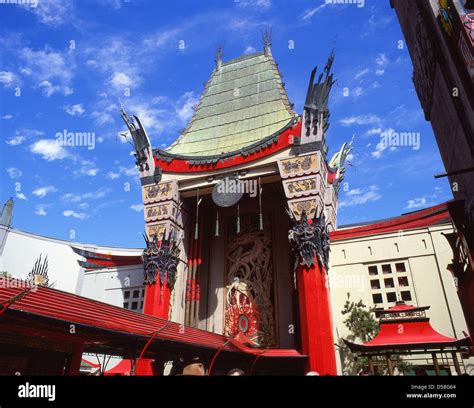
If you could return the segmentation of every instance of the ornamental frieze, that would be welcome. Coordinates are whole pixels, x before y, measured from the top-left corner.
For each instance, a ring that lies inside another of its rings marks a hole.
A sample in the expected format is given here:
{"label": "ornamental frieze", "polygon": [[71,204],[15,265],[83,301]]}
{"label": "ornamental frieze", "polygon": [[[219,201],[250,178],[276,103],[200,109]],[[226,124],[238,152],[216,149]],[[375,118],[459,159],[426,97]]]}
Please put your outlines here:
{"label": "ornamental frieze", "polygon": [[143,199],[145,204],[151,203],[168,200],[177,200],[178,196],[178,186],[176,181],[170,181],[157,184],[144,186],[143,189]]}
{"label": "ornamental frieze", "polygon": [[166,202],[154,205],[149,205],[145,207],[145,222],[151,222],[160,220],[169,219],[175,222],[180,225],[182,225],[182,218],[177,204],[172,201]]}
{"label": "ornamental frieze", "polygon": [[313,175],[296,179],[292,179],[283,181],[284,190],[287,198],[295,198],[312,195],[318,194],[324,197],[325,192],[324,188],[324,184],[320,174]]}
{"label": "ornamental frieze", "polygon": [[157,223],[151,224],[146,225],[146,230],[148,238],[151,239],[155,234],[159,241],[163,239],[165,231],[167,235],[169,231],[173,230],[178,231],[182,231],[182,229],[170,220],[158,222]]}
{"label": "ornamental frieze", "polygon": [[307,155],[303,155],[296,157],[288,159],[280,160],[278,163],[280,174],[283,179],[294,177],[302,176],[311,174],[315,174],[318,170],[319,156],[319,152]]}
{"label": "ornamental frieze", "polygon": [[320,212],[324,205],[324,204],[320,196],[315,196],[308,199],[308,198],[289,200],[288,203],[290,208],[294,215],[297,220],[300,220],[304,211],[311,220],[315,215],[315,214]]}

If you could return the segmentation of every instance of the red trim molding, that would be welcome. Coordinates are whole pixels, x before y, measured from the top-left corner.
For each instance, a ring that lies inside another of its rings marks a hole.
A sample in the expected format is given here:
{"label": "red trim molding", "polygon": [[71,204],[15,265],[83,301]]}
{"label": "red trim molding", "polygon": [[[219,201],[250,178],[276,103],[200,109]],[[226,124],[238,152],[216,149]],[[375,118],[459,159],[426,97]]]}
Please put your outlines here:
{"label": "red trim molding", "polygon": [[295,138],[299,138],[301,130],[301,122],[298,122],[293,126],[280,134],[277,142],[269,146],[260,148],[262,149],[246,156],[239,154],[229,158],[220,160],[215,163],[194,165],[190,164],[188,160],[184,159],[176,158],[169,162],[163,159],[155,157],[155,165],[160,168],[161,168],[164,173],[185,173],[192,172],[192,173],[209,171],[217,169],[224,169],[255,161],[266,157],[276,153],[286,148],[293,146]]}

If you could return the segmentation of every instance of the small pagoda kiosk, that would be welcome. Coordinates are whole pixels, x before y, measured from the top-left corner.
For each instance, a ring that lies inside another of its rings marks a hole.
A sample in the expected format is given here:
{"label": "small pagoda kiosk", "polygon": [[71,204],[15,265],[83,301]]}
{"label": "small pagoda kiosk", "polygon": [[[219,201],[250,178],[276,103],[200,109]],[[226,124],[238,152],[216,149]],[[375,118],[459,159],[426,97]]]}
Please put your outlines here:
{"label": "small pagoda kiosk", "polygon": [[334,56],[332,52],[321,74],[316,79],[316,68],[312,71],[302,114],[296,113],[288,98],[279,68],[272,55],[270,32],[265,32],[263,52],[246,55],[224,62],[222,48],[217,51],[214,69],[191,119],[184,131],[168,149],[152,148],[144,127],[137,116],[131,117],[122,109],[121,114],[130,132],[135,148],[136,163],[140,172],[145,215],[147,247],[143,255],[146,287],[144,313],[163,318],[246,342],[266,355],[270,349],[295,350],[307,358],[306,370],[314,370],[321,374],[336,374],[335,353],[327,279],[329,247],[329,232],[336,228],[338,186],[344,176],[344,163],[352,144],[346,144],[328,161],[326,134],[329,125],[328,99],[334,80],[331,72]]}
{"label": "small pagoda kiosk", "polygon": [[357,344],[344,339],[344,342],[357,357],[368,357],[369,371],[374,375],[374,357],[386,358],[388,375],[394,375],[394,367],[390,356],[399,355],[407,355],[426,354],[431,355],[436,375],[440,375],[440,366],[437,355],[444,354],[450,354],[457,374],[462,375],[458,357],[459,352],[468,352],[472,341],[467,337],[460,339],[445,336],[434,330],[430,323],[430,319],[425,315],[430,306],[417,307],[406,304],[402,301],[398,301],[395,306],[385,310],[376,310],[375,313],[380,322],[380,330],[376,337],[369,341],[362,344]]}

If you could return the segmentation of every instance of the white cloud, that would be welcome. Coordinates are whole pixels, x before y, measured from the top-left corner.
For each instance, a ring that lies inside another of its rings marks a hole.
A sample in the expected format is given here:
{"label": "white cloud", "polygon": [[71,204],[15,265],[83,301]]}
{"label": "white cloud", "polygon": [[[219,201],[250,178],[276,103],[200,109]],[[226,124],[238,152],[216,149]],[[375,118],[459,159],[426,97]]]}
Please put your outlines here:
{"label": "white cloud", "polygon": [[25,137],[20,135],[17,135],[10,138],[10,139],[5,142],[6,143],[11,146],[16,146],[22,144],[26,139]]}
{"label": "white cloud", "polygon": [[72,210],[66,210],[64,211],[63,212],[63,216],[68,217],[72,217],[78,219],[82,219],[80,220],[87,218],[87,214],[83,213],[78,213]]}
{"label": "white cloud", "polygon": [[19,51],[19,59],[24,65],[22,72],[27,76],[31,77],[31,80],[40,87],[44,95],[48,97],[56,93],[60,93],[66,96],[74,93],[70,86],[73,76],[73,72],[75,65],[72,58],[72,54],[65,54],[52,50],[49,46],[44,49],[36,50],[26,47]]}
{"label": "white cloud", "polygon": [[371,152],[371,156],[376,159],[381,158],[384,152],[388,149],[388,151],[395,151],[397,147],[391,146],[387,143],[387,135],[391,135],[395,130],[391,128],[387,129],[382,129],[378,128],[376,129],[372,129],[367,132],[367,134],[372,135],[380,135],[380,142],[376,145],[375,150]]}
{"label": "white cloud", "polygon": [[46,216],[47,214],[43,206],[37,206],[36,209],[35,214],[41,216]]}
{"label": "white cloud", "polygon": [[58,191],[56,190],[58,189],[53,186],[48,186],[44,187],[38,188],[33,191],[33,194],[40,198],[44,198],[47,194],[52,193]]}
{"label": "white cloud", "polygon": [[13,167],[9,167],[6,171],[10,178],[15,179],[15,178],[19,178],[22,176],[22,172],[20,169]]}
{"label": "white cloud", "polygon": [[42,139],[29,146],[30,151],[34,153],[39,154],[47,161],[61,160],[70,156],[69,152],[63,147],[55,140],[51,139]]}
{"label": "white cloud", "polygon": [[379,135],[382,133],[382,128],[380,127],[376,127],[378,128],[373,128],[369,129],[366,133],[368,136]]}
{"label": "white cloud", "polygon": [[264,10],[268,10],[271,6],[271,0],[240,0],[235,2],[237,5],[243,7],[251,7],[257,9]]}
{"label": "white cloud", "polygon": [[143,210],[143,204],[135,204],[130,207],[133,211],[139,212]]}
{"label": "white cloud", "polygon": [[119,166],[119,169],[116,171],[109,171],[107,174],[107,178],[114,180],[120,178],[121,176],[132,177],[136,177],[139,175],[137,167],[134,165],[131,167],[127,167]]}
{"label": "white cloud", "polygon": [[407,206],[403,209],[407,209],[411,210],[421,208],[425,206],[426,204],[426,200],[423,196],[422,198],[416,198],[407,201]]}
{"label": "white cloud", "polygon": [[380,53],[376,58],[375,63],[376,61],[376,69],[375,73],[380,76],[384,75],[386,67],[387,67],[389,63],[389,59],[387,57],[385,53]]}
{"label": "white cloud", "polygon": [[13,72],[5,71],[0,71],[0,83],[2,83],[5,87],[9,87],[13,85],[14,83],[18,81],[17,77]]}
{"label": "white cloud", "polygon": [[13,118],[13,116],[14,115],[8,114],[5,115],[0,117],[0,119],[7,120],[9,120]]}
{"label": "white cloud", "polygon": [[378,191],[379,189],[377,185],[372,185],[367,188],[361,189],[355,189],[351,190],[345,194],[344,200],[339,203],[340,208],[366,204],[367,203],[377,201],[383,197]]}
{"label": "white cloud", "polygon": [[360,79],[369,73],[371,71],[367,68],[366,68],[357,72],[354,78],[355,80],[359,80]]}
{"label": "white cloud", "polygon": [[247,46],[245,50],[244,49],[244,54],[252,54],[256,52],[256,49],[252,46]]}
{"label": "white cloud", "polygon": [[54,85],[50,82],[46,80],[40,82],[38,86],[41,88],[43,96],[49,97],[51,96],[55,93],[60,92],[65,96],[69,95],[73,93],[72,89],[68,87],[63,87],[58,85]]}
{"label": "white cloud", "polygon": [[111,85],[113,85],[116,89],[121,90],[126,87],[130,87],[134,82],[133,81],[126,73],[122,72],[115,72],[112,76],[110,80]]}
{"label": "white cloud", "polygon": [[88,200],[95,200],[103,198],[112,191],[109,189],[99,189],[98,191],[79,194],[75,193],[69,193],[65,194],[62,196],[62,200],[69,203],[77,203],[84,202]]}
{"label": "white cloud", "polygon": [[73,105],[69,105],[65,107],[65,110],[69,115],[74,116],[80,116],[85,113],[85,110],[82,104],[77,104]]}
{"label": "white cloud", "polygon": [[36,7],[32,7],[31,3],[25,2],[24,4],[20,4],[23,8],[23,9],[31,12],[35,14],[41,22],[47,25],[53,26],[57,26],[61,25],[65,23],[65,21],[70,20],[73,10],[72,4],[70,0],[38,0]]}
{"label": "white cloud", "polygon": [[359,115],[347,117],[340,120],[339,122],[342,126],[365,125],[375,124],[379,124],[381,123],[381,119],[376,115],[372,114],[367,114],[365,115]]}
{"label": "white cloud", "polygon": [[194,112],[193,107],[199,102],[199,98],[195,97],[193,91],[187,92],[178,100],[178,105],[180,105],[177,110],[178,116],[183,122],[187,122],[192,116]]}
{"label": "white cloud", "polygon": [[387,149],[388,145],[383,141],[381,140],[376,146],[375,150],[371,152],[371,156],[377,159],[381,158],[383,154],[383,152]]}
{"label": "white cloud", "polygon": [[364,94],[364,91],[362,87],[357,87],[352,90],[352,95],[354,99],[357,99]]}
{"label": "white cloud", "polygon": [[310,21],[313,17],[315,15],[322,10],[329,4],[327,3],[326,3],[314,8],[305,10],[301,15],[300,17],[300,21],[305,22],[306,22]]}
{"label": "white cloud", "polygon": [[17,198],[21,200],[27,200],[26,196],[22,193],[17,192],[16,195]]}
{"label": "white cloud", "polygon": [[82,176],[87,176],[94,177],[98,174],[99,170],[94,162],[89,160],[86,160],[75,158],[75,161],[78,162],[78,166],[76,166],[76,170],[72,171],[76,175]]}

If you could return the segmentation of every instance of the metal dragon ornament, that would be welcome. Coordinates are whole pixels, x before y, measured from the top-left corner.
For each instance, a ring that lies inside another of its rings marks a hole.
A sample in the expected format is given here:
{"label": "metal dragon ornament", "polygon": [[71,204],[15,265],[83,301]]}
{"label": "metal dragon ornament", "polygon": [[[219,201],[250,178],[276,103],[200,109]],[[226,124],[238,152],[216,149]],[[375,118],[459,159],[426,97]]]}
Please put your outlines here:
{"label": "metal dragon ornament", "polygon": [[26,279],[32,286],[41,286],[50,287],[54,286],[54,283],[50,284],[48,272],[49,268],[48,261],[48,255],[42,261],[42,254],[40,254],[35,263],[32,269],[29,273]]}
{"label": "metal dragon ornament", "polygon": [[325,217],[322,211],[318,218],[315,213],[313,220],[309,222],[306,211],[302,211],[301,220],[298,221],[292,211],[288,210],[291,220],[292,218],[293,226],[289,232],[289,239],[295,259],[294,270],[300,265],[310,267],[316,265],[317,259],[327,272],[329,264],[329,254],[330,248],[329,241],[329,232],[326,224]]}
{"label": "metal dragon ornament", "polygon": [[159,274],[159,281],[162,285],[165,283],[165,279],[171,290],[173,288],[176,280],[178,263],[180,254],[179,243],[174,232],[170,232],[167,237],[166,230],[163,235],[163,239],[159,242],[157,235],[153,235],[150,240],[145,234],[146,249],[142,252],[142,257],[144,269],[144,283],[151,285],[156,283],[158,274]]}

